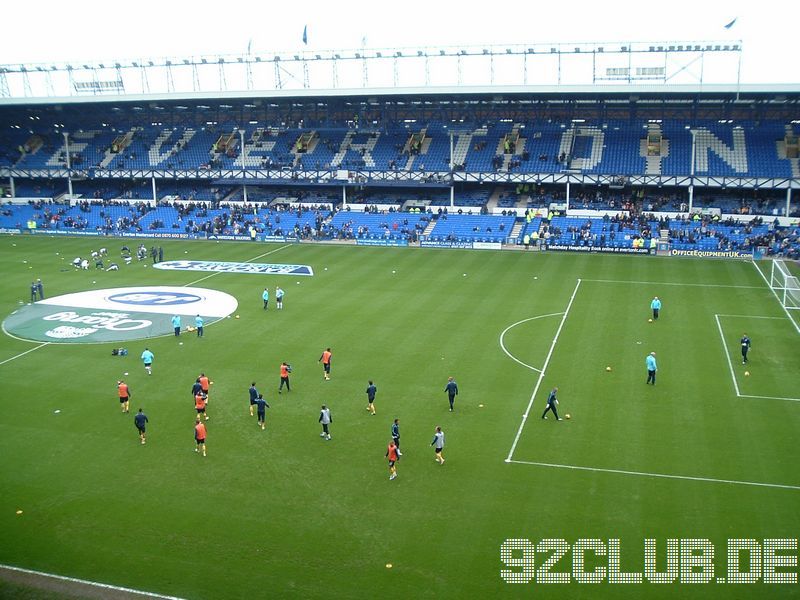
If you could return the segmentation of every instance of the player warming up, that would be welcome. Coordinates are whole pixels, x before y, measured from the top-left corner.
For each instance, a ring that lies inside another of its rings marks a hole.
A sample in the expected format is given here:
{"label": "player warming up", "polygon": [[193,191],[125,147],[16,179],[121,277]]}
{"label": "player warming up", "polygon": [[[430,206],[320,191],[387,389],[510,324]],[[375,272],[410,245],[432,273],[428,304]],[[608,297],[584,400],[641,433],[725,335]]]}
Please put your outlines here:
{"label": "player warming up", "polygon": [[389,471],[390,473],[389,480],[393,480],[397,477],[396,464],[398,457],[398,453],[397,448],[393,439],[389,444],[385,455],[388,459]]}
{"label": "player warming up", "polygon": [[206,457],[206,428],[203,422],[197,416],[195,423],[195,437],[196,445],[195,452],[202,452],[203,457]]}
{"label": "player warming up", "polygon": [[319,435],[328,441],[330,441],[331,437],[329,429],[329,426],[332,422],[332,416],[330,410],[326,405],[322,405],[321,410],[318,421],[322,424],[322,431]]}
{"label": "player warming up", "polygon": [[207,406],[207,395],[202,391],[195,396],[195,407],[198,420],[202,414],[203,418],[204,416],[204,420],[209,420],[209,417],[206,412]]}
{"label": "player warming up", "polygon": [[259,393],[256,388],[256,383],[252,381],[249,391],[249,397],[250,409],[249,407],[250,416],[254,416],[254,407],[256,404],[257,398],[259,397]]}
{"label": "player warming up", "polygon": [[120,380],[118,382],[118,395],[122,413],[129,413],[129,401],[131,394],[128,385],[124,381]]}
{"label": "player warming up", "polygon": [[366,389],[366,393],[368,397],[368,403],[367,410],[374,416],[376,415],[376,411],[374,406],[374,402],[377,390],[377,389],[372,380],[368,380],[368,386]]}
{"label": "player warming up", "polygon": [[745,332],[740,341],[741,346],[742,364],[746,364],[748,361],[748,356],[747,356],[751,346],[751,341]]}
{"label": "player warming up", "polygon": [[291,392],[290,387],[289,374],[291,373],[292,369],[290,364],[284,361],[280,366],[280,379],[279,394],[281,394],[285,384],[287,392]]}
{"label": "player warming up", "polygon": [[197,377],[196,380],[193,385],[191,391],[191,395],[193,400],[198,394],[202,392],[202,386],[201,386],[199,377]]}
{"label": "player warming up", "polygon": [[455,398],[458,394],[458,387],[453,377],[448,377],[448,381],[444,390],[444,391],[448,393],[449,404],[450,408],[449,409],[451,413],[454,409],[454,402]]}
{"label": "player warming up", "polygon": [[646,383],[649,384],[655,385],[656,381],[657,364],[656,359],[656,352],[651,352],[646,358],[646,364],[648,375]]}
{"label": "player warming up", "polygon": [[143,361],[144,367],[148,375],[152,375],[152,365],[154,358],[154,354],[146,347],[141,356],[141,360]]}
{"label": "player warming up", "polygon": [[283,306],[284,289],[280,288],[281,287],[276,287],[275,295],[277,308],[278,310],[282,310]]}
{"label": "player warming up", "polygon": [[269,404],[267,403],[262,394],[259,394],[256,400],[258,423],[261,429],[264,430],[265,428],[265,416],[266,408],[270,408]]}
{"label": "player warming up", "polygon": [[659,317],[659,313],[662,305],[661,301],[656,295],[651,303],[652,315],[652,320],[657,321]]}
{"label": "player warming up", "polygon": [[173,329],[175,337],[179,337],[181,332],[181,318],[179,315],[175,315],[171,318],[171,322]]}
{"label": "player warming up", "polygon": [[197,337],[203,337],[204,333],[204,319],[198,313],[195,318],[196,329],[197,333]]}
{"label": "player warming up", "polygon": [[206,398],[206,402],[210,402],[209,395],[210,397],[210,383],[209,379],[205,374],[201,372],[200,377],[199,375],[198,380],[201,386],[201,389]]}
{"label": "player warming up", "polygon": [[134,418],[135,425],[138,431],[141,443],[143,446],[146,442],[146,424],[149,420],[147,416],[143,413],[143,409],[139,408],[138,412]]}
{"label": "player warming up", "polygon": [[395,418],[393,422],[391,429],[391,433],[392,439],[396,447],[398,456],[399,457],[403,455],[400,449],[400,440],[399,419]]}
{"label": "player warming up", "polygon": [[445,441],[444,434],[440,426],[436,426],[435,433],[433,439],[430,445],[434,447],[435,455],[435,459],[440,465],[444,464],[445,460],[442,454]]}
{"label": "player warming up", "polygon": [[547,405],[542,415],[541,419],[547,419],[547,412],[552,411],[557,421],[563,420],[558,416],[557,409],[558,402],[557,397],[558,388],[554,387],[549,394],[547,401]]}
{"label": "player warming up", "polygon": [[325,381],[330,380],[330,371],[332,354],[330,348],[327,348],[322,354],[317,362],[322,362]]}

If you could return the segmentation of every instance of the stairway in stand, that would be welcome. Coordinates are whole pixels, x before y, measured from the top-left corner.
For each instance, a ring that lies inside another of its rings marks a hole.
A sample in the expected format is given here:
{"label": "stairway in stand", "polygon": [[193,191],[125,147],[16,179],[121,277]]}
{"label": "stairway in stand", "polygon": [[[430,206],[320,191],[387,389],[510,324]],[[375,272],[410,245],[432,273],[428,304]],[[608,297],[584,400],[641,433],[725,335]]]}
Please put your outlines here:
{"label": "stairway in stand", "polygon": [[525,220],[523,219],[521,220],[516,220],[512,229],[508,237],[513,240],[519,239],[519,236],[526,224]]}

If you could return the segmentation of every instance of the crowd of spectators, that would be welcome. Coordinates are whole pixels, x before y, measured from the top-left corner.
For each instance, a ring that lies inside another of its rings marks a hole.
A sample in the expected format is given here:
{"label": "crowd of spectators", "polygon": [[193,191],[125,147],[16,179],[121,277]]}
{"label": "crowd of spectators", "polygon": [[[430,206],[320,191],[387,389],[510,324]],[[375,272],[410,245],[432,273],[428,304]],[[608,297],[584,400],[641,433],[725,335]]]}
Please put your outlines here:
{"label": "crowd of spectators", "polygon": [[374,228],[367,224],[360,224],[354,219],[348,220],[338,227],[332,226],[328,228],[323,228],[320,233],[324,237],[329,237],[333,239],[353,239],[365,237],[399,238],[406,239],[413,243],[417,241],[424,231],[433,216],[423,215],[410,222],[407,217],[401,221],[395,220],[391,221],[382,221]]}
{"label": "crowd of spectators", "polygon": [[[295,237],[302,239],[352,239],[363,237],[419,240],[432,220],[446,220],[449,214],[480,214],[486,210],[429,206],[421,212],[417,208],[404,213],[392,206],[369,204],[357,210],[372,215],[387,215],[385,220],[364,224],[354,217],[335,227],[330,218],[336,211],[322,205],[279,204],[268,207],[251,203],[227,203],[160,201],[155,205],[141,201],[111,201],[93,198],[80,200],[73,205],[43,200],[32,201],[27,204],[39,229],[94,231],[106,234],[171,230],[183,233],[209,236],[224,235],[251,236],[258,234]],[[800,226],[781,227],[778,219],[756,215],[746,221],[710,212],[681,213],[656,215],[640,202],[628,199],[618,212],[571,222],[561,226],[546,218],[542,221],[538,232],[543,239],[563,239],[570,243],[602,246],[610,242],[641,240],[647,242],[662,236],[662,230],[676,244],[723,250],[748,251],[758,247],[768,254],[777,254],[791,258],[800,258]],[[15,206],[10,204],[3,207],[0,216],[11,220],[15,214]],[[399,220],[394,213],[409,214]]]}

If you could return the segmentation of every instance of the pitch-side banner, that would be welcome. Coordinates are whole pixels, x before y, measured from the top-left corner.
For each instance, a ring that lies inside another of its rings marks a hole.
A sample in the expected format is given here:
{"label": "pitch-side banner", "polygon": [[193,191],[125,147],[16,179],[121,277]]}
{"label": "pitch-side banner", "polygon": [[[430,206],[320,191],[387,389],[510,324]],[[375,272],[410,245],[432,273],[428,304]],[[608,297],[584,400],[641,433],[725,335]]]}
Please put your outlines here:
{"label": "pitch-side banner", "polygon": [[748,251],[728,250],[708,250],[690,249],[684,250],[676,249],[672,249],[669,256],[678,257],[720,258],[749,259],[754,257],[753,250]]}
{"label": "pitch-side banner", "polygon": [[545,249],[549,251],[561,251],[577,253],[605,253],[628,254],[638,254],[645,255],[650,254],[650,248],[644,248],[620,247],[598,246],[575,246],[564,244],[552,244],[546,244]]}

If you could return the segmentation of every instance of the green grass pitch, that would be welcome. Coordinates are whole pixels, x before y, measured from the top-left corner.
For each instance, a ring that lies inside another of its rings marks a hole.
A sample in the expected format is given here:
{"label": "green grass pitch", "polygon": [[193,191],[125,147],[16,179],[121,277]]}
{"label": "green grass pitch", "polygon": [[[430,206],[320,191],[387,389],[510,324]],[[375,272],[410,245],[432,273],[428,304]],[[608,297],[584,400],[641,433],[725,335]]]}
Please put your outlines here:
{"label": "green grass pitch", "polygon": [[[706,538],[716,546],[715,567],[723,575],[728,538],[800,538],[800,472],[796,458],[800,408],[800,335],[751,262],[506,252],[164,241],[165,259],[225,260],[267,262],[312,265],[314,277],[216,274],[196,284],[236,296],[239,316],[207,325],[203,340],[188,334],[114,344],[43,345],[2,336],[0,354],[0,563],[186,598],[518,598],[534,597],[784,598],[800,596],[798,585],[661,585],[507,584],[499,551],[505,539],[620,539],[623,571],[642,572],[644,538],[656,538],[661,553],[668,538]],[[98,240],[2,236],[0,240],[0,312],[4,318],[29,299],[30,278],[42,277],[47,297],[95,288],[146,285],[188,285],[208,273],[158,271],[135,263],[116,272],[76,272],[64,266],[74,255],[87,255]],[[207,459],[194,452],[191,385],[201,370],[214,381],[209,411]],[[384,455],[393,418],[400,418],[403,458],[391,483]],[[246,390],[254,380],[271,405],[263,433],[249,414]],[[262,311],[261,290],[280,284],[286,290],[285,309]],[[539,419],[549,389],[558,385],[562,422]],[[121,415],[115,387],[125,371],[132,391],[131,415]],[[139,445],[131,416],[141,405],[150,418],[147,446]],[[321,440],[317,418],[323,402],[333,409],[332,441]],[[438,466],[429,445],[436,425],[445,429],[445,465]],[[277,395],[281,360],[292,363],[292,394]],[[657,386],[646,386],[645,355],[655,350],[659,365]],[[451,374],[460,386],[455,412],[449,413],[444,385]],[[751,363],[743,367],[737,343],[744,331],[752,338]],[[333,353],[331,382],[324,381],[318,357],[330,345]],[[376,417],[365,411],[367,379],[377,384]],[[150,378],[138,358],[146,344],[156,356]],[[656,294],[664,301],[660,320],[650,324],[650,301]],[[572,553],[552,568],[569,574]],[[111,357],[112,346],[127,346],[128,357]],[[104,239],[113,257],[123,241]],[[536,554],[537,568],[548,555]]]}

